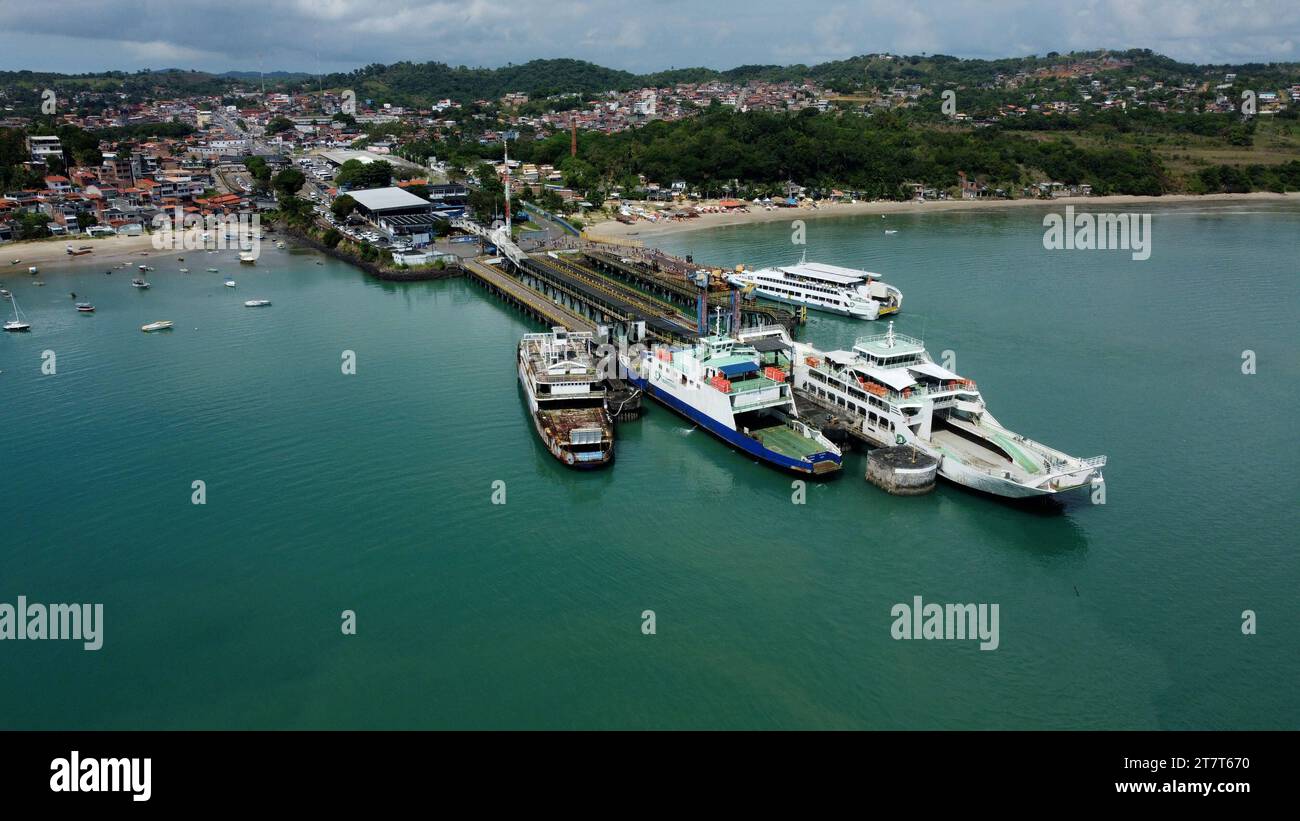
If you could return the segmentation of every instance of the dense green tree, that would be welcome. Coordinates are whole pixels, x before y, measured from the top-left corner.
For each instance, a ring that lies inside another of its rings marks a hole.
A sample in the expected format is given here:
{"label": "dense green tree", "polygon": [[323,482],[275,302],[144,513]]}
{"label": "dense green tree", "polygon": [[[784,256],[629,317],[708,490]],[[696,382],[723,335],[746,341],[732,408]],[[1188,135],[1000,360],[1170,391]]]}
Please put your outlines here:
{"label": "dense green tree", "polygon": [[303,172],[296,168],[288,167],[276,174],[272,180],[272,189],[282,198],[294,196],[305,184],[306,178]]}
{"label": "dense green tree", "polygon": [[339,221],[343,221],[352,213],[356,206],[356,202],[354,198],[347,194],[343,194],[335,198],[331,206],[331,210],[334,217]]}
{"label": "dense green tree", "polygon": [[294,122],[283,116],[276,116],[269,121],[265,129],[265,134],[270,136],[294,129]]}
{"label": "dense green tree", "polygon": [[342,164],[334,179],[336,186],[341,188],[362,189],[385,187],[391,185],[393,174],[392,166],[387,161],[381,161],[366,163],[353,159]]}

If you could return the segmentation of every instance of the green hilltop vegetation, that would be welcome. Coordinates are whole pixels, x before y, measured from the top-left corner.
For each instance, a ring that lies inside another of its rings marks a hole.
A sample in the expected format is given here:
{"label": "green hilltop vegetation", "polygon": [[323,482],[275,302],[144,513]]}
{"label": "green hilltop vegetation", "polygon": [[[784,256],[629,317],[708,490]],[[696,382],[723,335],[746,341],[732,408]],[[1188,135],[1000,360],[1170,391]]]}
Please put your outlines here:
{"label": "green hilltop vegetation", "polygon": [[[725,192],[745,195],[778,193],[785,179],[818,189],[847,188],[873,198],[900,199],[911,196],[904,183],[916,182],[944,188],[956,185],[958,171],[1003,185],[1008,190],[1046,177],[1070,184],[1090,182],[1097,193],[1158,194],[1175,189],[1175,182],[1151,151],[1121,147],[1086,149],[1067,140],[1042,141],[993,129],[934,129],[920,127],[902,113],[832,116],[808,110],[795,115],[760,112],[737,112],[717,105],[694,119],[651,124],[613,134],[581,133],[578,158],[570,158],[567,134],[512,146],[512,157],[528,162],[551,163],[562,170],[567,184],[591,198],[611,189],[635,189],[638,173],[664,184],[683,179],[714,195]],[[476,141],[439,145],[453,161],[466,166],[501,156],[499,146],[483,146]]]}
{"label": "green hilltop vegetation", "polygon": [[[1300,191],[1300,163],[1295,120],[1244,123],[1233,114],[1171,115],[1135,110],[1132,124],[1119,111],[1074,120],[1068,128],[1043,133],[1021,128],[1019,120],[983,128],[957,127],[931,123],[908,109],[873,114],[740,112],[716,104],[695,117],[674,122],[659,121],[612,134],[580,132],[578,157],[570,157],[568,134],[511,143],[512,159],[553,165],[562,171],[566,185],[595,203],[609,192],[636,190],[639,175],[662,184],[681,179],[707,195],[777,195],[788,179],[822,192],[839,187],[871,198],[904,199],[911,197],[910,183],[953,190],[960,174],[1017,197],[1023,187],[1046,180],[1091,186],[1095,194],[1156,195],[1179,192]],[[408,156],[440,155],[459,168],[501,158],[501,146],[468,137],[406,146]],[[1185,160],[1191,144],[1238,145],[1233,162]],[[1260,143],[1284,142],[1286,151],[1266,151],[1251,145],[1262,131],[1268,135]]]}
{"label": "green hilltop vegetation", "polygon": [[59,93],[80,93],[125,94],[127,102],[141,102],[185,96],[216,95],[226,92],[235,81],[213,74],[191,70],[169,69],[161,71],[142,70],[134,72],[111,71],[95,73],[75,74],[23,71],[0,71],[0,90],[5,91],[6,99],[19,102],[34,101],[38,108],[40,93],[48,87]]}
{"label": "green hilltop vegetation", "polygon": [[938,55],[865,55],[813,65],[744,65],[724,70],[696,67],[637,74],[574,59],[541,59],[495,68],[453,67],[440,62],[373,64],[352,71],[316,76],[301,72],[228,72],[220,74],[178,69],[70,74],[23,71],[0,72],[0,88],[10,93],[38,93],[41,89],[124,92],[134,99],[229,93],[235,86],[264,83],[269,90],[310,92],[319,87],[355,90],[360,98],[403,105],[427,105],[447,97],[462,103],[480,99],[492,100],[515,90],[536,97],[569,94],[587,94],[715,80],[730,82],[811,80],[842,94],[909,83],[977,89],[988,84],[999,74],[1009,76],[1065,64],[1109,57],[1131,65],[1103,69],[1100,73],[1119,80],[1141,76],[1170,83],[1191,77],[1208,79],[1231,71],[1251,87],[1268,87],[1300,80],[1300,63],[1260,63],[1236,65],[1200,65],[1183,63],[1143,48],[1118,51],[1099,50],[987,60]]}
{"label": "green hilltop vegetation", "polygon": [[[1230,72],[1262,88],[1300,80],[1300,62],[1220,66],[1183,63],[1142,48],[1122,51],[1093,51],[987,60],[938,55],[922,56],[866,55],[814,65],[746,65],[724,70],[697,67],[638,74],[612,69],[575,59],[536,60],[493,69],[449,66],[440,62],[375,64],[346,73],[328,74],[320,80],[327,88],[351,88],[362,98],[405,105],[427,105],[445,97],[464,103],[479,99],[494,100],[509,92],[523,92],[535,98],[561,94],[586,94],[716,80],[739,83],[750,81],[802,81],[806,78],[842,94],[911,83],[976,89],[991,82],[1000,74],[1005,76],[1107,57],[1130,64],[1104,69],[1098,73],[1121,81],[1142,76],[1172,84],[1187,78],[1212,78]],[[288,84],[304,91],[312,89],[310,79]]]}

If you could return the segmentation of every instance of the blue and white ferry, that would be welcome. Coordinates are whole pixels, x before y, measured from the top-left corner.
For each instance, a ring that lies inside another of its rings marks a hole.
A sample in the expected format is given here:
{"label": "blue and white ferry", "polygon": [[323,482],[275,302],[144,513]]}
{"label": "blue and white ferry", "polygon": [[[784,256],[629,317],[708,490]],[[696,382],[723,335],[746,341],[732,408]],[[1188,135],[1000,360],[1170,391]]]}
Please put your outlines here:
{"label": "blue and white ferry", "polygon": [[632,356],[621,354],[622,367],[636,387],[730,445],[770,465],[799,474],[822,476],[840,471],[842,452],[815,428],[800,419],[788,377],[790,370],[789,350],[772,349],[761,353],[756,347],[717,332],[688,347],[658,347]]}

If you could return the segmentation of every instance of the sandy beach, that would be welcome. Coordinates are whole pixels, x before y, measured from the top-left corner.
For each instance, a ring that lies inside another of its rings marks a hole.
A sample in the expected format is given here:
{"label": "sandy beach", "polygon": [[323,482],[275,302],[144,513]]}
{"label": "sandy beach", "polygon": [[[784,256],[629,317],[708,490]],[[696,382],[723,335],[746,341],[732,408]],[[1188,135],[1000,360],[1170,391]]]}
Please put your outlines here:
{"label": "sandy beach", "polygon": [[814,207],[806,205],[768,210],[751,205],[748,212],[709,213],[681,220],[666,219],[656,222],[641,220],[631,224],[611,220],[590,224],[586,229],[589,237],[597,240],[620,239],[649,241],[657,237],[689,231],[756,223],[879,214],[906,214],[1017,208],[1063,208],[1068,205],[1096,211],[1137,205],[1160,204],[1274,202],[1283,203],[1300,203],[1300,193],[1284,194],[1257,192],[1238,194],[1140,196],[1125,195],[1045,199],[913,201],[880,201],[830,204]]}
{"label": "sandy beach", "polygon": [[[136,261],[132,264],[148,263],[149,258],[174,259],[186,252],[161,251],[154,248],[151,235],[117,236],[91,239],[81,238],[64,238],[0,244],[0,278],[14,276],[27,276],[29,267],[36,266],[42,272],[53,270],[83,270],[100,272],[121,262]],[[76,249],[86,245],[94,249],[92,253],[73,257],[64,250],[69,245]],[[11,264],[17,258],[20,262]]]}

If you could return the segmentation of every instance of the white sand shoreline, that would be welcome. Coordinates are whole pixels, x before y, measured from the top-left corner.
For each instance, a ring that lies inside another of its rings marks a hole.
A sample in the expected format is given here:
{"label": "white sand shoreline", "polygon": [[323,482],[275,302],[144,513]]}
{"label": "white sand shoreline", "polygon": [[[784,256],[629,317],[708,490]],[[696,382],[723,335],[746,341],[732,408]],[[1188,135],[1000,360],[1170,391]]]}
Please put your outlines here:
{"label": "white sand shoreline", "polygon": [[1063,208],[1068,205],[1095,211],[1113,207],[1159,204],[1194,204],[1199,203],[1227,205],[1254,202],[1300,204],[1300,193],[1253,192],[1244,194],[1174,195],[1152,196],[1119,195],[1049,199],[913,201],[900,202],[882,201],[824,205],[816,208],[805,206],[767,210],[752,206],[749,212],[711,213],[687,219],[652,222],[641,220],[631,224],[610,220],[589,225],[586,230],[588,238],[599,240],[652,240],[657,237],[697,230],[771,222],[883,214],[917,214],[960,211],[988,211],[1012,208]]}
{"label": "white sand shoreline", "polygon": [[[150,258],[171,259],[185,255],[185,251],[158,250],[154,248],[152,235],[142,234],[138,236],[117,236],[92,239],[81,237],[16,242],[0,244],[0,278],[28,274],[29,267],[37,266],[40,271],[69,269],[101,272],[119,263],[134,260],[147,265]],[[88,246],[94,249],[91,254],[72,256],[65,251],[68,245],[77,248]],[[15,259],[21,260],[16,264],[10,264]]]}

